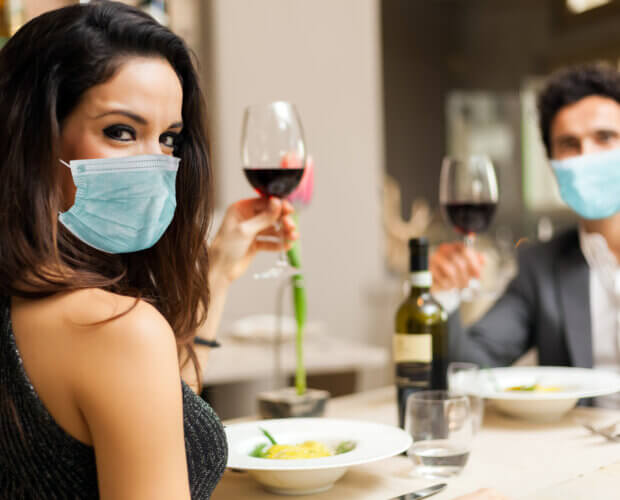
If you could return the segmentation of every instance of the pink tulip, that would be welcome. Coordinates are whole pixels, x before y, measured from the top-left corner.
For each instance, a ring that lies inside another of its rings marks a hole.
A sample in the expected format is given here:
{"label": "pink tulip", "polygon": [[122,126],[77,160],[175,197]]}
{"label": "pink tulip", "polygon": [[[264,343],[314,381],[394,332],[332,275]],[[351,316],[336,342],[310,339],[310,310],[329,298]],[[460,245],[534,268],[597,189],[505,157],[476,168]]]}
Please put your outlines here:
{"label": "pink tulip", "polygon": [[304,206],[309,205],[313,195],[314,179],[314,162],[311,156],[308,156],[307,158],[303,176],[297,188],[286,198],[293,203]]}

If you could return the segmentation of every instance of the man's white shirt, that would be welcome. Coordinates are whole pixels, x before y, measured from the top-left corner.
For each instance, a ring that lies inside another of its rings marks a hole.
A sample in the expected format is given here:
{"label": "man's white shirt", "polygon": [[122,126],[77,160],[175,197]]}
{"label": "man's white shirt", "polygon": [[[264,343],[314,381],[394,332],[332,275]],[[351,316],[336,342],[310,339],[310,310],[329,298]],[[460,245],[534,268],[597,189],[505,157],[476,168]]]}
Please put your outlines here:
{"label": "man's white shirt", "polygon": [[[616,258],[609,248],[604,237],[598,233],[587,233],[580,227],[579,236],[581,249],[590,269],[589,290],[592,343],[594,368],[620,373],[620,267]],[[620,393],[609,396],[596,398],[596,405],[614,408],[620,408]]]}

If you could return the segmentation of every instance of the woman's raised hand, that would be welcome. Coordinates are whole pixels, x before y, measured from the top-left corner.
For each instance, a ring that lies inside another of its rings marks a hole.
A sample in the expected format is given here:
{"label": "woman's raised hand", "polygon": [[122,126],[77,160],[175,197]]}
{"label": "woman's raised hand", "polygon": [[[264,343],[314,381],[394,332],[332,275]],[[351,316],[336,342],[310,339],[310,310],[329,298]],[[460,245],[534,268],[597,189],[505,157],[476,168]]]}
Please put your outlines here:
{"label": "woman's raised hand", "polygon": [[[262,197],[241,200],[229,206],[224,217],[221,225],[209,249],[212,269],[217,269],[218,273],[230,283],[242,275],[246,270],[255,254],[259,251],[275,251],[288,250],[294,240],[298,238],[295,224],[291,215],[294,210],[292,205],[288,201],[275,198],[267,198]],[[279,230],[273,225],[279,220]]]}

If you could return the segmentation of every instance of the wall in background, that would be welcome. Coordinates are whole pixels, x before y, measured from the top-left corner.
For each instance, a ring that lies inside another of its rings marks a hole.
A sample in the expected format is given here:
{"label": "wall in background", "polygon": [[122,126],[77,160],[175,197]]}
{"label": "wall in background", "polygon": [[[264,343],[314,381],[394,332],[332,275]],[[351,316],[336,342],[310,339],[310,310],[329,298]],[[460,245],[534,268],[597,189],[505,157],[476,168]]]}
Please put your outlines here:
{"label": "wall in background", "polygon": [[[383,125],[378,0],[261,0],[208,0],[204,5],[202,30],[205,40],[205,63],[202,71],[207,83],[217,188],[217,204],[220,211],[237,199],[254,196],[240,166],[240,136],[243,107],[249,104],[283,99],[296,103],[304,126],[308,148],[316,163],[315,193],[312,205],[300,214],[302,257],[307,287],[310,318],[325,321],[331,335],[367,340],[390,335],[390,331],[377,332],[368,303],[368,293],[384,278],[380,198],[383,164]],[[275,281],[254,281],[251,274],[271,265],[276,255],[258,257],[249,272],[233,285],[224,315],[223,326],[242,315],[275,311],[276,285]]]}
{"label": "wall in background", "polygon": [[[602,15],[584,16],[574,23],[568,23],[559,15],[563,0],[437,0],[432,3],[403,0],[382,0],[382,10],[385,105],[387,172],[397,178],[403,188],[402,206],[406,211],[415,197],[425,197],[437,208],[440,158],[445,154],[446,123],[444,113],[445,98],[451,90],[497,92],[503,101],[510,104],[510,114],[516,116],[514,134],[517,155],[512,163],[502,165],[500,175],[504,179],[497,222],[510,225],[515,236],[533,236],[533,226],[539,214],[527,213],[522,201],[519,116],[512,112],[524,80],[532,76],[544,76],[560,66],[598,59],[617,59],[620,54],[620,9],[616,6]],[[558,224],[571,223],[572,217],[566,213],[552,215]],[[456,234],[446,231],[444,236],[454,238]]]}
{"label": "wall in background", "polygon": [[[423,2],[400,0],[383,0],[381,13],[382,33],[386,160],[387,172],[397,180],[402,190],[402,210],[407,211],[416,197],[423,197],[435,206],[438,201],[436,175],[438,179],[445,138],[441,132],[444,128],[444,68],[442,62],[444,58],[445,33],[441,30],[444,23],[441,2]],[[403,213],[407,219],[411,214]]]}

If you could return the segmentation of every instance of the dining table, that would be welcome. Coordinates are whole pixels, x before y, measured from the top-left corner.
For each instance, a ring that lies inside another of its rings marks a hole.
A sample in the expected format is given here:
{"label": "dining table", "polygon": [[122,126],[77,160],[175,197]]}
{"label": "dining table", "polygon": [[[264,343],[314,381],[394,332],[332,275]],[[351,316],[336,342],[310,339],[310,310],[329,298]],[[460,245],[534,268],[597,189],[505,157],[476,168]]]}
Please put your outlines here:
{"label": "dining table", "polygon": [[[431,497],[435,500],[450,500],[482,488],[493,488],[513,500],[620,500],[620,442],[610,441],[586,429],[582,424],[586,422],[596,427],[620,420],[620,411],[579,405],[559,420],[552,422],[532,422],[503,415],[487,403],[482,427],[474,438],[468,462],[460,475],[440,480],[423,478],[416,475],[412,461],[403,454],[371,463],[350,467],[345,474],[330,490],[315,494],[294,497],[300,500],[387,500],[443,481],[448,485],[442,492]],[[361,420],[396,425],[397,419],[396,391],[393,385],[330,399],[324,417]],[[227,469],[212,496],[213,500],[281,500],[285,498],[266,491],[245,472]],[[224,424],[259,419],[252,416],[223,422]]]}

